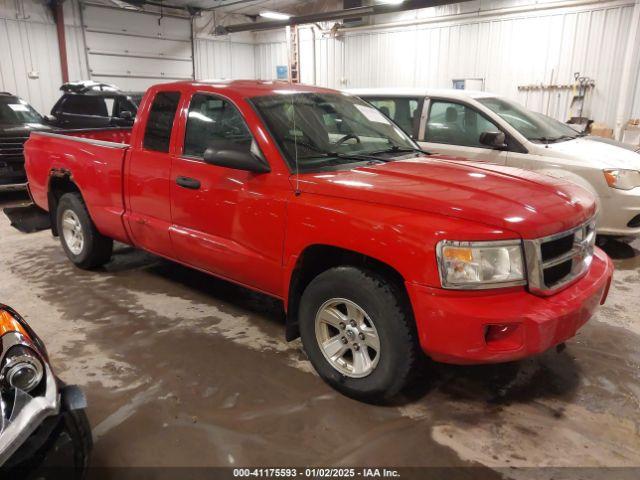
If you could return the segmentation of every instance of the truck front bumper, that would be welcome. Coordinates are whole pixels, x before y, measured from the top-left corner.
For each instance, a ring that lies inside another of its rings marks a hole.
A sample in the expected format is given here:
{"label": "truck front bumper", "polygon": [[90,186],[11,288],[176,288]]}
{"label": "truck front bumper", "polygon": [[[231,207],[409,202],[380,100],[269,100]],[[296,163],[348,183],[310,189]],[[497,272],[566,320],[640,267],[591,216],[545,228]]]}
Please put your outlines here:
{"label": "truck front bumper", "polygon": [[613,272],[613,264],[607,255],[597,247],[592,264],[587,274],[567,288],[554,295],[547,297],[533,295],[524,288],[515,288],[508,291],[459,291],[438,289],[407,282],[407,287],[413,307],[421,347],[426,354],[436,361],[457,364],[497,363],[516,360],[543,352],[573,337],[581,326],[585,324],[595,311],[606,299]]}

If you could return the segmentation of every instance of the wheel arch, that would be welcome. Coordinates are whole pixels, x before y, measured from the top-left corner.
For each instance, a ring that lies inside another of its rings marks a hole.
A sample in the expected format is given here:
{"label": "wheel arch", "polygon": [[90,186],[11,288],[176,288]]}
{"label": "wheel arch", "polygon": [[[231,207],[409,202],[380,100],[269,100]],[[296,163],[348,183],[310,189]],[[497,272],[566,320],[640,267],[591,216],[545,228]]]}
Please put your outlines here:
{"label": "wheel arch", "polygon": [[398,270],[388,264],[373,257],[352,250],[325,244],[314,244],[306,247],[298,256],[289,279],[286,301],[286,338],[288,342],[299,337],[298,313],[302,294],[311,281],[321,273],[337,266],[352,266],[365,269],[380,274],[392,284],[402,296],[407,305],[411,308],[409,297],[405,285],[405,280]]}
{"label": "wheel arch", "polygon": [[62,196],[67,193],[77,192],[82,196],[80,189],[74,180],[71,171],[64,169],[54,169],[50,172],[47,191],[48,210],[51,224],[51,229],[54,236],[58,236],[59,235],[56,218],[58,204]]}

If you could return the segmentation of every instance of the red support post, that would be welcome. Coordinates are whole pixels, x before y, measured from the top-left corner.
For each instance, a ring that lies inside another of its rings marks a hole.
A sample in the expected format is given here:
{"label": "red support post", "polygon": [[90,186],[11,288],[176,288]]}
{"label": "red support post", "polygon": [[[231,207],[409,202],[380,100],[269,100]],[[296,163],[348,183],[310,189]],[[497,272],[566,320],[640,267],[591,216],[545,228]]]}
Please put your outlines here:
{"label": "red support post", "polygon": [[62,0],[58,0],[53,2],[52,8],[54,17],[56,24],[57,36],[59,51],[62,79],[63,83],[67,83],[69,79],[68,62],[67,58],[66,41],[64,19],[63,4]]}

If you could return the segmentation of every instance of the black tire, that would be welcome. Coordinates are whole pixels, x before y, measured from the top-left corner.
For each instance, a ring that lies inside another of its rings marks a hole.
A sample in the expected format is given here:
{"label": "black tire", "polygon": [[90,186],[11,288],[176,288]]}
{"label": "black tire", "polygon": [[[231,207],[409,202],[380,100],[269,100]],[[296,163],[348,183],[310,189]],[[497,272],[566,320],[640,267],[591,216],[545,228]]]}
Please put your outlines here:
{"label": "black tire", "polygon": [[[329,385],[346,395],[367,402],[380,403],[390,400],[407,385],[422,355],[419,349],[414,319],[405,296],[396,285],[377,273],[350,266],[342,266],[329,269],[316,277],[307,287],[302,295],[299,312],[299,323],[302,342],[309,359],[318,373]],[[325,357],[316,337],[315,324],[316,315],[325,302],[334,298],[345,299],[357,304],[367,315],[377,330],[380,344],[380,355],[377,364],[371,373],[361,378],[354,378],[344,374],[334,367]]]}
{"label": "black tire", "polygon": [[[84,269],[92,269],[103,265],[109,261],[111,257],[113,248],[113,240],[99,233],[90,217],[89,213],[83,200],[81,195],[76,192],[64,194],[59,201],[56,214],[56,220],[58,232],[61,244],[68,258],[78,267]],[[81,250],[77,253],[72,252],[65,239],[62,222],[63,216],[67,210],[72,211],[78,219],[80,224],[83,237],[83,245]]]}
{"label": "black tire", "polygon": [[70,433],[70,435],[74,442],[74,471],[75,475],[72,478],[76,480],[82,480],[86,478],[89,465],[90,457],[93,446],[92,432],[90,424],[87,416],[85,410],[75,410],[67,413],[66,422],[66,427]]}

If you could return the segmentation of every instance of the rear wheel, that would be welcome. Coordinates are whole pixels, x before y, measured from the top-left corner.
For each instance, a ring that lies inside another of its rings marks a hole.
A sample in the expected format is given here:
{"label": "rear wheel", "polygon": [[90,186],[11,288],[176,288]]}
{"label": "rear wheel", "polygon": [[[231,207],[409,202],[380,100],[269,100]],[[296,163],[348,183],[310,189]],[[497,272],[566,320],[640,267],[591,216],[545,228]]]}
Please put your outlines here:
{"label": "rear wheel", "polygon": [[420,355],[412,315],[404,297],[396,286],[377,273],[349,266],[331,268],[319,275],[308,286],[302,295],[299,318],[301,338],[309,359],[320,376],[329,384],[344,394],[362,400],[376,402],[388,400],[399,392],[407,383]]}
{"label": "rear wheel", "polygon": [[57,223],[57,228],[62,246],[68,258],[77,266],[84,269],[90,269],[103,265],[109,261],[112,255],[113,241],[99,233],[90,217],[84,201],[79,193],[74,192],[63,195],[58,204],[56,219]]}

